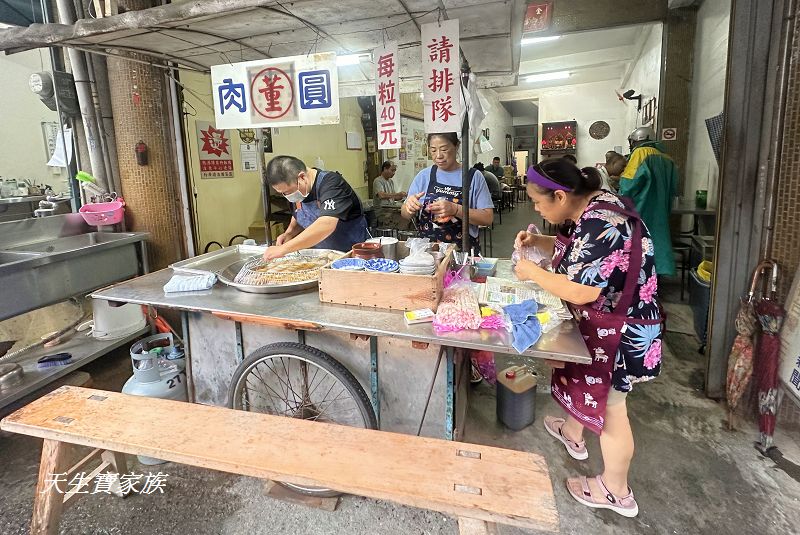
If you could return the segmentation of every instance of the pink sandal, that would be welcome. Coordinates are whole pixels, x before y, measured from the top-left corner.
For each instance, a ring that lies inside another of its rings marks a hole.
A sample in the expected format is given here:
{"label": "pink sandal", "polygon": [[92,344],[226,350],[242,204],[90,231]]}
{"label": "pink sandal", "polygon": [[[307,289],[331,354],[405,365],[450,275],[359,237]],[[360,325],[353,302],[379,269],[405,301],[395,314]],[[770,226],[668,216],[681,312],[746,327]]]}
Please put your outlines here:
{"label": "pink sandal", "polygon": [[628,488],[628,494],[623,497],[619,497],[609,491],[599,474],[595,479],[602,492],[606,494],[600,497],[593,495],[590,489],[589,482],[585,476],[581,476],[576,478],[568,478],[566,482],[568,491],[573,498],[580,503],[590,508],[605,509],[609,509],[625,517],[630,518],[636,517],[639,511],[638,505],[630,488]]}
{"label": "pink sandal", "polygon": [[577,460],[584,460],[588,459],[588,452],[585,445],[585,441],[577,442],[571,440],[565,437],[562,433],[562,429],[565,422],[564,418],[558,418],[550,416],[545,416],[544,421],[544,426],[547,432],[562,443],[571,457]]}

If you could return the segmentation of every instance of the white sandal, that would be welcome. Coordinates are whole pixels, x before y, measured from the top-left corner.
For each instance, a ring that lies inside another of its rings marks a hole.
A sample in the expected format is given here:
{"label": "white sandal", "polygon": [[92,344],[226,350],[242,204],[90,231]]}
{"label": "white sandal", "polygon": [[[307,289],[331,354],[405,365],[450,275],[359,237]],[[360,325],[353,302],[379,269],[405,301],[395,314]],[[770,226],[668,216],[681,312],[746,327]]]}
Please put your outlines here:
{"label": "white sandal", "polygon": [[585,441],[577,442],[571,440],[565,437],[562,433],[562,429],[565,422],[564,418],[558,418],[550,416],[545,416],[544,421],[544,426],[547,432],[562,443],[571,457],[577,460],[584,460],[588,459],[588,452],[585,445]]}

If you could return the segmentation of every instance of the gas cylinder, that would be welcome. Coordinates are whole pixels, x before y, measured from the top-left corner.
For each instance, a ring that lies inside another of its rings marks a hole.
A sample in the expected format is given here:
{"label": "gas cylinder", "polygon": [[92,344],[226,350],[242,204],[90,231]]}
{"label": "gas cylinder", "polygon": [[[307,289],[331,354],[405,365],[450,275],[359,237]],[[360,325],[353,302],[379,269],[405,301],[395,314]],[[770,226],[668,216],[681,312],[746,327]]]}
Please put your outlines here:
{"label": "gas cylinder", "polygon": [[525,366],[512,366],[498,373],[496,386],[497,408],[497,417],[504,425],[512,430],[517,431],[522,429],[533,423],[535,416],[535,400],[537,388],[537,375]]}
{"label": "gas cylinder", "polygon": [[[185,367],[185,355],[180,345],[175,344],[171,332],[147,337],[135,343],[130,350],[130,354],[132,362],[133,374],[122,388],[122,392],[126,394],[182,401],[188,401]],[[167,461],[143,456],[138,456],[139,461],[143,464],[148,465],[160,464]]]}

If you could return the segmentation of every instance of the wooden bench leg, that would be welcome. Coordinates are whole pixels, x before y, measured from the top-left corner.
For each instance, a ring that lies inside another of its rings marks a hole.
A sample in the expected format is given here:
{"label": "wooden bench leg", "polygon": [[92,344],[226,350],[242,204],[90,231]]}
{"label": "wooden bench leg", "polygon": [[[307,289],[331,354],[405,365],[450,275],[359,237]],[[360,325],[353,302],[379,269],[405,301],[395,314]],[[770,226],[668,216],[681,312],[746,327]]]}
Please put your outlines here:
{"label": "wooden bench leg", "polygon": [[458,518],[459,535],[497,535],[497,525],[492,522],[463,517]]}
{"label": "wooden bench leg", "polygon": [[115,481],[111,488],[112,493],[119,497],[126,497],[126,495],[123,491],[120,484],[120,476],[127,473],[127,460],[125,454],[108,450],[104,450],[101,457],[104,462],[109,464],[117,476]]}
{"label": "wooden bench leg", "polygon": [[63,477],[68,471],[69,454],[74,446],[70,444],[49,439],[44,439],[31,524],[31,535],[57,535],[61,516],[66,482],[59,478],[59,474]]}

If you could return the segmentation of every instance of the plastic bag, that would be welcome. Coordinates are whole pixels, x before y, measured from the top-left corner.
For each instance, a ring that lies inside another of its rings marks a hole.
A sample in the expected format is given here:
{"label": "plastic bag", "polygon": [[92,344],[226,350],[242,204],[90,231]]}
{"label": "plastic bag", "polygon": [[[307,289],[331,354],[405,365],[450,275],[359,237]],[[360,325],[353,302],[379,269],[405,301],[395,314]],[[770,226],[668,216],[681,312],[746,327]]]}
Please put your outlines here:
{"label": "plastic bag", "polygon": [[433,323],[434,328],[437,333],[480,328],[483,320],[476,293],[473,284],[465,281],[458,281],[444,289]]}
{"label": "plastic bag", "polygon": [[[549,269],[552,260],[537,246],[522,246],[518,248],[516,246],[511,257],[512,265],[516,265],[520,259],[528,260],[538,265],[544,269]],[[535,224],[530,224],[527,229],[528,233],[540,235],[541,233]]]}

